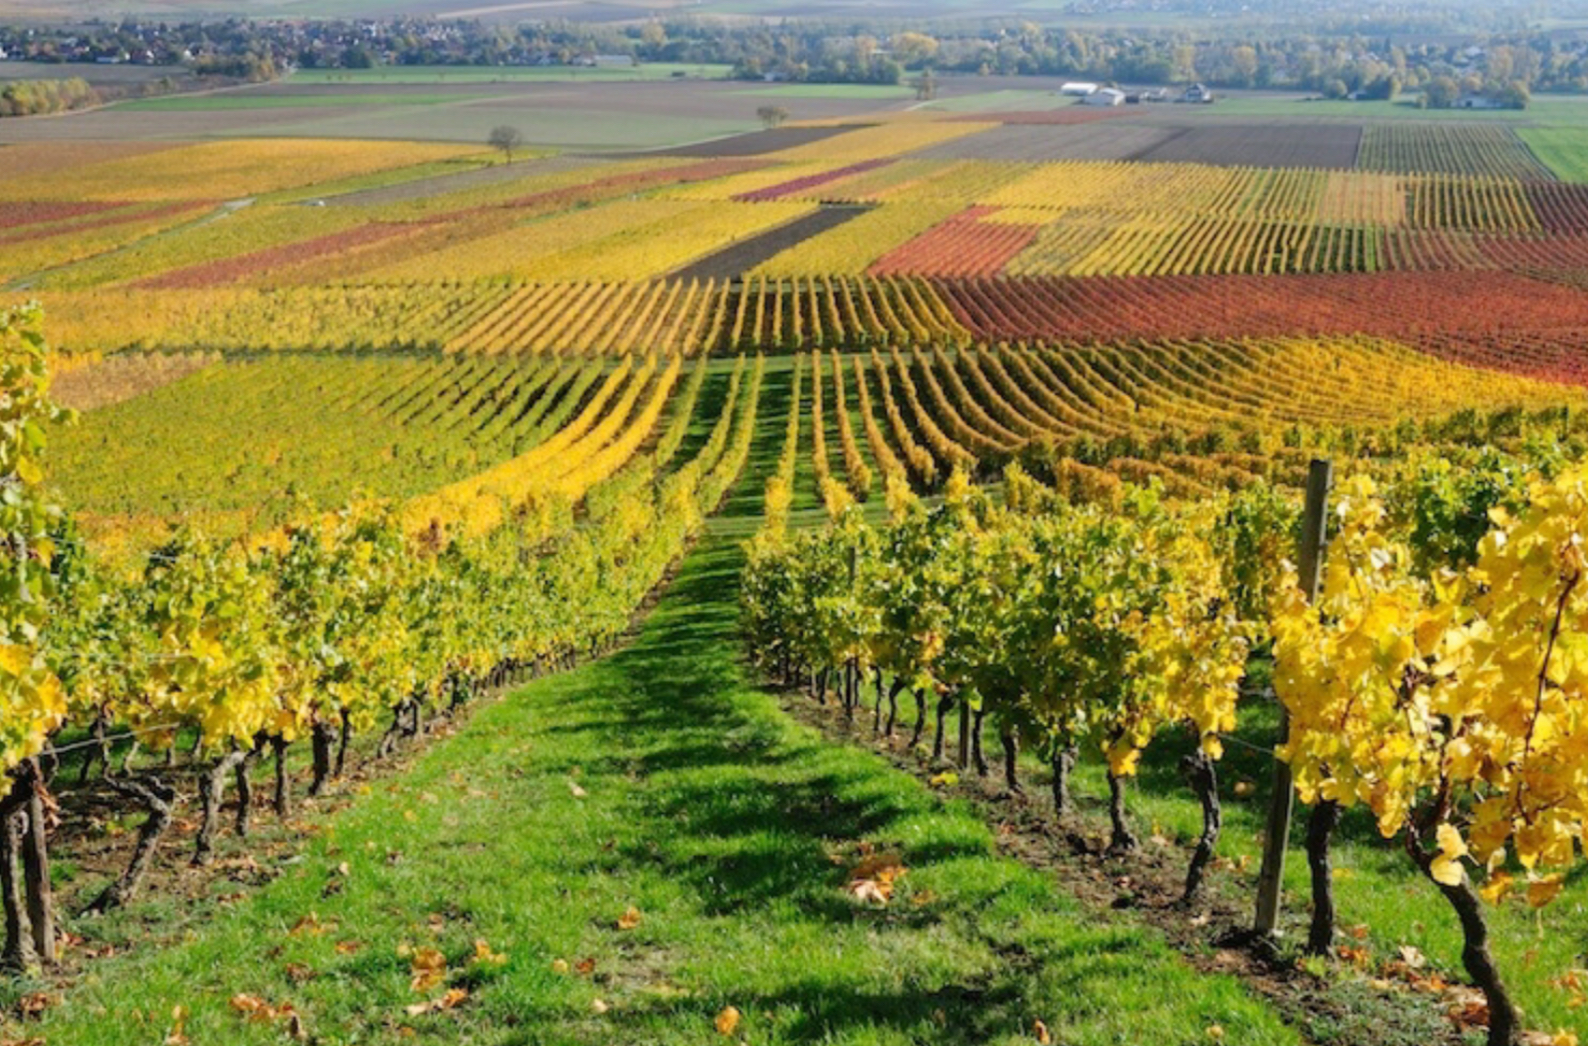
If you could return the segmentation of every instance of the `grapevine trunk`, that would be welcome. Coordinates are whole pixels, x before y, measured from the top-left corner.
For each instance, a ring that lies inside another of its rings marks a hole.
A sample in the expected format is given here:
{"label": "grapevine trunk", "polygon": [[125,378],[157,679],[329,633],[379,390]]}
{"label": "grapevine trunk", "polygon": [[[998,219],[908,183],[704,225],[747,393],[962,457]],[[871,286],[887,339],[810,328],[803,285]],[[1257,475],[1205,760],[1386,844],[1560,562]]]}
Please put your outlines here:
{"label": "grapevine trunk", "polygon": [[1309,817],[1306,840],[1306,848],[1311,879],[1312,911],[1307,948],[1309,955],[1327,955],[1332,947],[1334,935],[1335,913],[1330,856],[1330,844],[1332,833],[1338,823],[1340,812],[1338,803],[1323,799],[1313,808]]}

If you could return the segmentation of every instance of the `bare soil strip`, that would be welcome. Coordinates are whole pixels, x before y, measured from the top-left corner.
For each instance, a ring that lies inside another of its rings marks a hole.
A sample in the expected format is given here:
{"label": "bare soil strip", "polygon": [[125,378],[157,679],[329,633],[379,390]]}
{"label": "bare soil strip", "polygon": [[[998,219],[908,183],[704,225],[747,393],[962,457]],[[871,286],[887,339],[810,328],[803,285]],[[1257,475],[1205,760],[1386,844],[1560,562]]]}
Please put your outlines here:
{"label": "bare soil strip", "polygon": [[686,279],[730,279],[738,277],[785,250],[797,245],[807,239],[836,227],[864,213],[869,208],[854,206],[826,206],[815,212],[703,257],[674,273],[674,277]]}

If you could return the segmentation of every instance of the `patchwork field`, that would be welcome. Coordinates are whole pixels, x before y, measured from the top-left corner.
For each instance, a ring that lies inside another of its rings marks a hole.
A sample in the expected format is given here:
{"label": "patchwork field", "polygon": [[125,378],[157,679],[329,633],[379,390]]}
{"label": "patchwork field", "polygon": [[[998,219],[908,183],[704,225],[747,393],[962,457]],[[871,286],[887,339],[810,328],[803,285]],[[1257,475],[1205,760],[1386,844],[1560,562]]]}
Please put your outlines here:
{"label": "patchwork field", "polygon": [[[932,106],[891,91],[762,87],[665,76],[638,85],[421,70],[286,84],[1,128],[0,178],[0,382],[16,421],[0,426],[20,609],[1,658],[0,767],[61,858],[50,875],[8,876],[8,956],[54,963],[48,980],[0,980],[0,1043],[112,1046],[135,1024],[162,1042],[738,1042],[891,1046],[922,1042],[1296,1046],[1574,1046],[1584,1034],[1588,697],[1573,658],[1588,637],[1582,463],[1588,448],[1588,170],[1578,125],[1332,115],[1272,116],[1273,99],[1096,110],[1002,81],[951,84]],[[1278,765],[1294,766],[1298,799],[1276,938],[1249,936]],[[1321,594],[1308,598],[1293,568],[1307,487],[1321,458],[1335,468]],[[507,163],[477,130],[520,121],[528,143]],[[0,859],[37,870],[42,845],[5,833]],[[789,123],[761,129],[754,107],[787,104]],[[55,882],[55,914],[24,901]],[[273,795],[251,792],[269,758]]]}

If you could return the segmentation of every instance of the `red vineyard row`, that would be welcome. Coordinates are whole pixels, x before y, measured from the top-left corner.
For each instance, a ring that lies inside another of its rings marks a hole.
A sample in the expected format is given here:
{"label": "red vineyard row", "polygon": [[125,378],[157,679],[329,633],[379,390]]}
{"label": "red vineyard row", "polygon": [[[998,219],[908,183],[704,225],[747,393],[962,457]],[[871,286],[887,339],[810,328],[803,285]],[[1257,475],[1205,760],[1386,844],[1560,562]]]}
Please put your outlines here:
{"label": "red vineyard row", "polygon": [[959,322],[978,339],[993,341],[1099,341],[1124,339],[1278,337],[1360,333],[1399,340],[1444,358],[1556,380],[1588,384],[1588,353],[1582,337],[1588,329],[1588,293],[1502,271],[1272,277],[1150,277],[986,279],[932,282]]}

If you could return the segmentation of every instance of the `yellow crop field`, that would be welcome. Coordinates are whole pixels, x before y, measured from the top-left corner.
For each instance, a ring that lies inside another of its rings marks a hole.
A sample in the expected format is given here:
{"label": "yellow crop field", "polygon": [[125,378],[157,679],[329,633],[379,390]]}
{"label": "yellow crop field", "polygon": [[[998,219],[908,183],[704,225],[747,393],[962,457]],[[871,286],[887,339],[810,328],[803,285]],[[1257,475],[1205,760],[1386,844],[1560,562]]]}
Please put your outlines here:
{"label": "yellow crop field", "polygon": [[643,199],[617,201],[514,225],[502,231],[464,240],[444,249],[404,258],[368,274],[366,278],[379,282],[425,281],[444,271],[449,279],[526,278],[546,257],[611,237],[675,221],[700,206],[680,201]]}
{"label": "yellow crop field", "polygon": [[88,164],[63,179],[58,172],[37,172],[15,178],[0,178],[0,200],[133,200],[188,199],[225,200],[482,152],[482,146],[464,144],[303,139],[245,139],[205,143]]}
{"label": "yellow crop field", "polygon": [[804,144],[770,154],[777,158],[790,161],[816,161],[841,164],[902,156],[914,151],[999,126],[992,123],[920,120],[916,121],[895,121],[873,127],[859,128],[818,141]]}
{"label": "yellow crop field", "polygon": [[566,280],[584,278],[602,280],[640,280],[660,276],[706,254],[813,212],[814,205],[788,202],[746,203],[721,202],[697,205],[684,213],[664,216],[646,226],[634,228],[540,257],[523,269],[528,278],[540,280]]}

